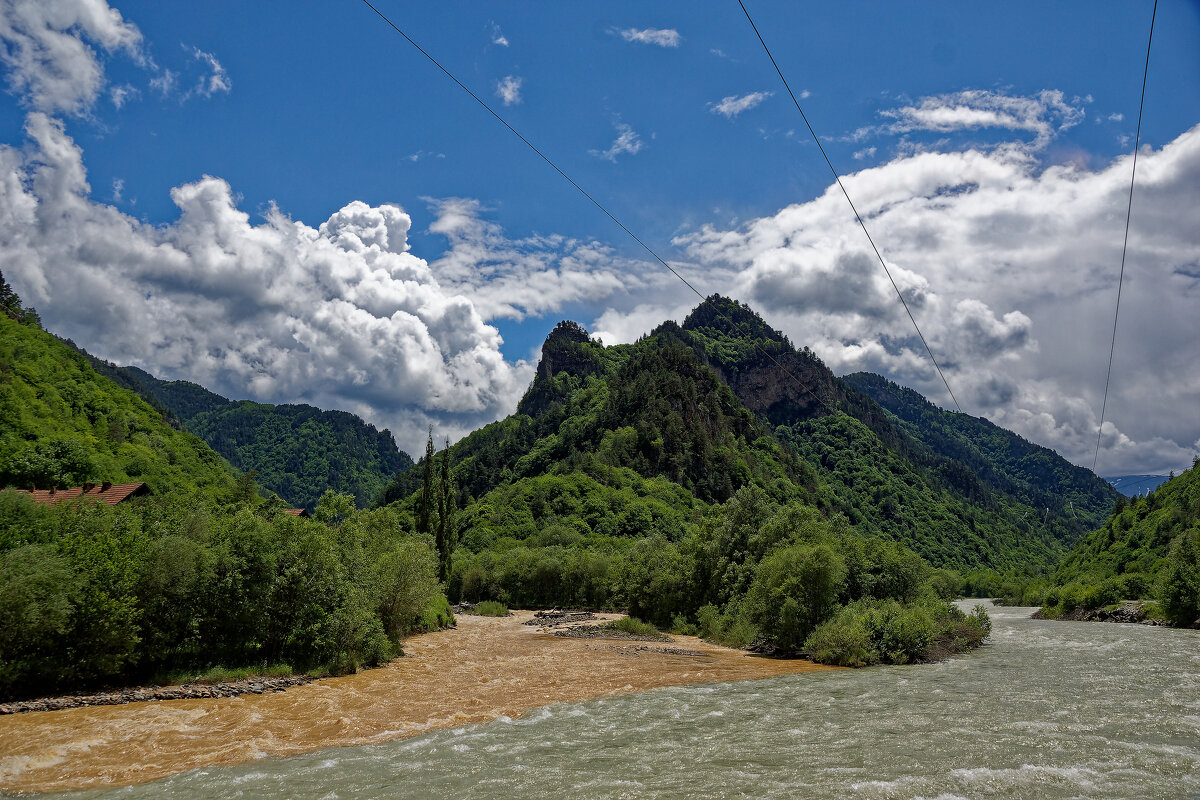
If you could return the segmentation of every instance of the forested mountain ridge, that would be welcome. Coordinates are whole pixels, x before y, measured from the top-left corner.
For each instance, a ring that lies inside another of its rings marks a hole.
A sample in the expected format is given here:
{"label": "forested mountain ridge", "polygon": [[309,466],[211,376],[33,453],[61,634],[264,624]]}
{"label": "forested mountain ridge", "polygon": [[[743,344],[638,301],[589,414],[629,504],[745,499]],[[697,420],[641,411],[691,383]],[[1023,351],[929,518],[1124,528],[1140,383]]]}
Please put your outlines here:
{"label": "forested mountain ridge", "polygon": [[145,482],[156,493],[201,491],[224,499],[237,493],[235,473],[210,447],[194,435],[174,429],[160,412],[132,391],[115,384],[96,372],[82,355],[66,343],[40,328],[35,315],[19,322],[10,314],[0,314],[0,488],[66,488],[87,482]]}
{"label": "forested mountain ridge", "polygon": [[1194,459],[1192,468],[1174,477],[1146,496],[1118,497],[1106,522],[1088,535],[1062,560],[1040,597],[1026,599],[1044,603],[1050,615],[1066,613],[1076,609],[1096,609],[1128,599],[1155,598],[1162,604],[1166,617],[1179,626],[1200,625],[1200,472]]}
{"label": "forested mountain ridge", "polygon": [[[777,503],[799,501],[819,508],[827,515],[844,515],[856,529],[910,546],[936,566],[1016,568],[1040,565],[1045,572],[1085,528],[1081,520],[1044,517],[1003,485],[989,486],[966,463],[933,451],[872,399],[834,376],[813,353],[796,349],[748,307],[714,296],[695,309],[682,326],[667,322],[635,344],[606,347],[592,340],[580,325],[564,321],[548,336],[535,379],[513,416],[472,433],[450,449],[462,500],[482,499],[500,488],[544,475],[627,469],[644,478],[674,482],[704,504],[723,503],[744,486],[757,486]],[[419,481],[415,472],[403,475],[384,492],[384,503],[411,497]]]}
{"label": "forested mountain ridge", "polygon": [[391,432],[381,431],[350,412],[326,411],[304,404],[277,405],[231,400],[189,381],[163,381],[136,367],[112,365],[89,356],[98,370],[136,392],[182,428],[200,437],[237,469],[247,472],[253,470],[260,486],[275,493],[290,504],[312,510],[326,490],[353,495],[359,509],[368,506],[395,475],[412,467],[412,460],[397,447]]}
{"label": "forested mountain ridge", "polygon": [[1052,450],[1032,443],[1020,436],[985,419],[940,409],[916,392],[872,373],[854,373],[841,378],[845,383],[861,391],[885,409],[897,422],[899,427],[942,457],[955,459],[969,466],[983,482],[995,489],[1012,494],[1035,508],[1050,509],[1052,513],[1065,518],[1079,518],[1090,531],[1102,521],[1118,497],[1118,492],[1106,481],[1085,468],[1071,464]]}

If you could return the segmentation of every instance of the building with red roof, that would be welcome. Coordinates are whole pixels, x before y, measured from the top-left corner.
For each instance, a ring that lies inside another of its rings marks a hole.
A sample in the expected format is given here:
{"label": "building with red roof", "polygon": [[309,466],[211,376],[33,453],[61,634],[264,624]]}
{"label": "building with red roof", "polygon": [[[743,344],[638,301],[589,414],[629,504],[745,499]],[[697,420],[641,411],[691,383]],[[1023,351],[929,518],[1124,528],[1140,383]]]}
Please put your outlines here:
{"label": "building with red roof", "polygon": [[39,504],[51,504],[83,498],[94,499],[110,505],[115,505],[133,498],[152,494],[150,488],[144,483],[113,484],[108,481],[101,484],[86,483],[82,486],[67,489],[27,490],[15,490],[21,493],[29,495]]}

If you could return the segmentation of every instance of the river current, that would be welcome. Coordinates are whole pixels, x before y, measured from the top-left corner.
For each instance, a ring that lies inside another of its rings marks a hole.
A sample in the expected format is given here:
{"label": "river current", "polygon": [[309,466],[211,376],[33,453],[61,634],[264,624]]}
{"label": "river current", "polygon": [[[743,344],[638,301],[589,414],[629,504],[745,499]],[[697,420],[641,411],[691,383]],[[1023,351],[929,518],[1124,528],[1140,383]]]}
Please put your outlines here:
{"label": "river current", "polygon": [[672,688],[536,709],[525,716],[377,745],[327,749],[301,756],[256,761],[236,767],[204,768],[136,787],[61,795],[72,798],[505,798],[619,797],[638,798],[780,797],[813,798],[1200,798],[1200,633],[1109,623],[1061,623],[1026,619],[1032,608],[989,608],[995,625],[989,646],[941,664],[825,672],[745,682]]}

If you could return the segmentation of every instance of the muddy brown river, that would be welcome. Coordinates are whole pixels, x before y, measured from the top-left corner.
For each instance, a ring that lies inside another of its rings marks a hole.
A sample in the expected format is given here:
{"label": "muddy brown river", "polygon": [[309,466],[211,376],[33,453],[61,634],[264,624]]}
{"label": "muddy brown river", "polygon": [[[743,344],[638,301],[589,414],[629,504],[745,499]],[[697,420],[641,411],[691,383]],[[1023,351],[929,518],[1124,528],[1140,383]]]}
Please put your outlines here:
{"label": "muddy brown river", "polygon": [[[673,643],[559,638],[522,624],[533,615],[527,611],[507,618],[459,616],[457,629],[413,637],[405,641],[405,656],[381,668],[292,688],[283,693],[92,707],[0,717],[0,787],[1,791],[27,793],[137,784],[207,766],[232,765],[268,757],[305,753],[333,746],[366,745],[494,720],[517,718],[537,707],[664,687],[747,680],[830,669],[804,661],[767,659],[712,645],[692,637],[676,637]],[[663,648],[697,651],[701,655],[682,655],[659,652]]]}

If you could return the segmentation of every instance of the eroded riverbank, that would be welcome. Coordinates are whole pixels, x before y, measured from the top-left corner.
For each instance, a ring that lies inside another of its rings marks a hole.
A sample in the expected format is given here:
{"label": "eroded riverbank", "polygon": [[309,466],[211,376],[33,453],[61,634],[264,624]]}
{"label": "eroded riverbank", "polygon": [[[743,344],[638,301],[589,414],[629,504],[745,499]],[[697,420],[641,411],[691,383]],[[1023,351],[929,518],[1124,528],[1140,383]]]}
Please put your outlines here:
{"label": "eroded riverbank", "polygon": [[327,747],[375,743],[447,728],[518,716],[531,709],[555,703],[670,686],[746,680],[829,669],[806,661],[764,659],[689,637],[676,637],[674,644],[633,647],[626,642],[556,637],[522,624],[533,615],[523,612],[507,618],[461,616],[457,629],[412,637],[405,642],[406,656],[382,668],[298,686],[281,693],[223,698],[137,703],[0,717],[0,791],[39,792],[142,783],[203,766],[236,764],[268,756],[304,753]]}

